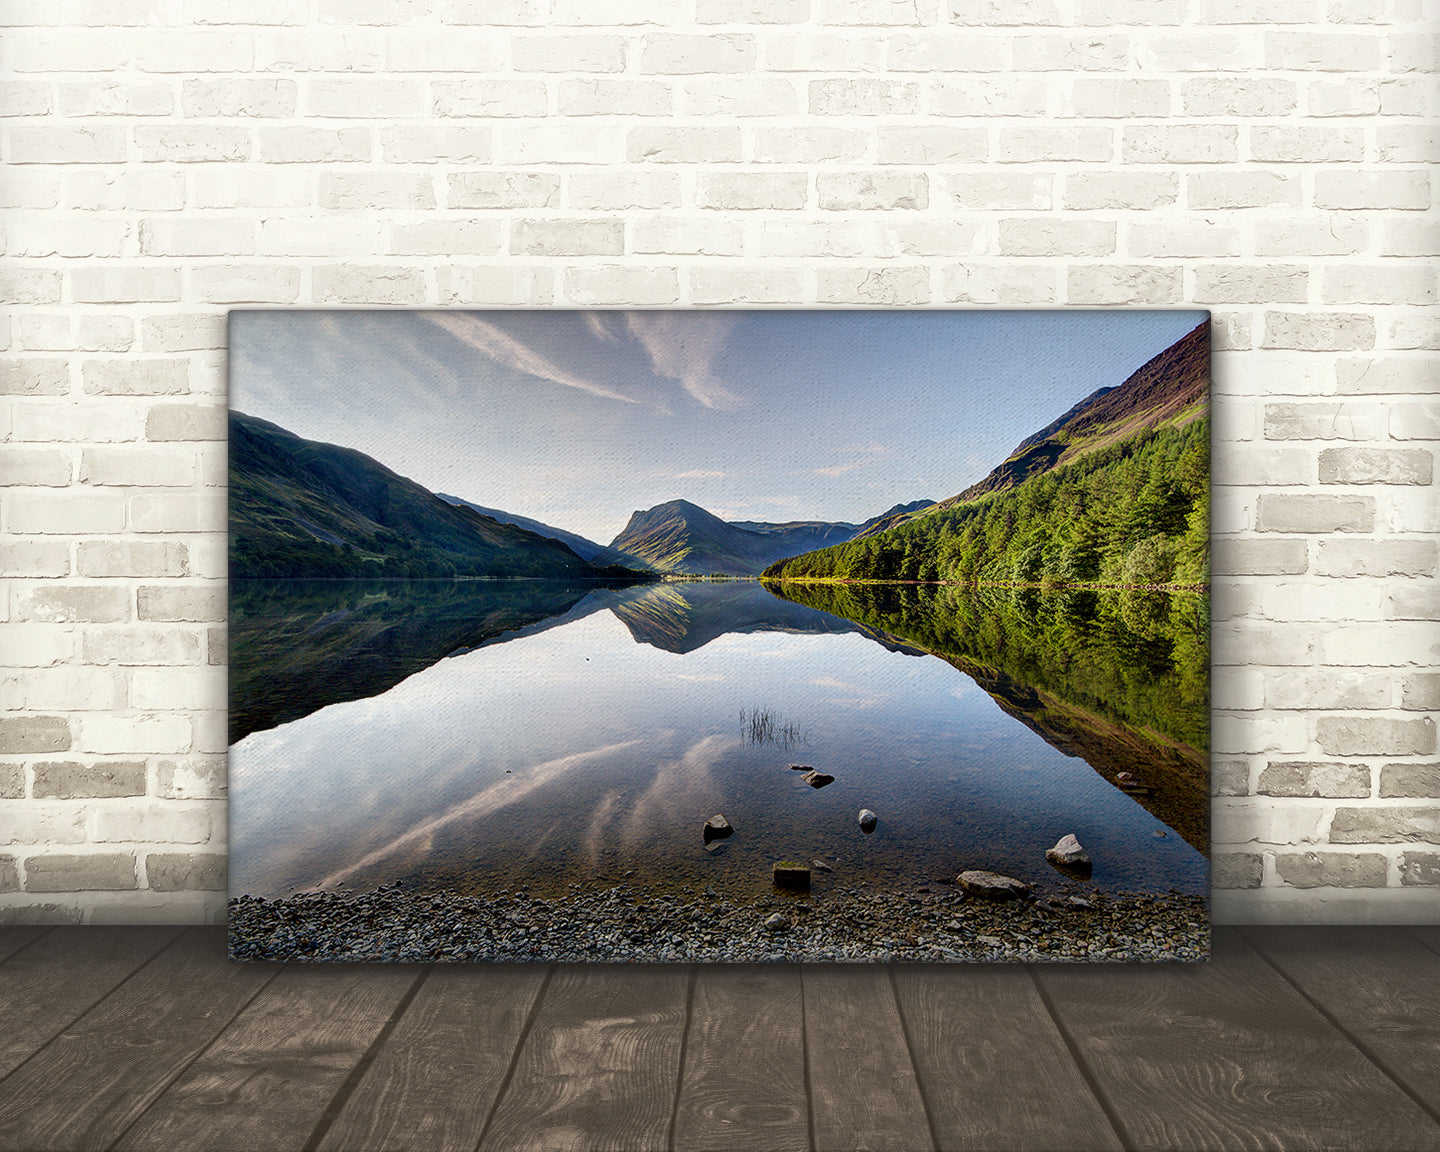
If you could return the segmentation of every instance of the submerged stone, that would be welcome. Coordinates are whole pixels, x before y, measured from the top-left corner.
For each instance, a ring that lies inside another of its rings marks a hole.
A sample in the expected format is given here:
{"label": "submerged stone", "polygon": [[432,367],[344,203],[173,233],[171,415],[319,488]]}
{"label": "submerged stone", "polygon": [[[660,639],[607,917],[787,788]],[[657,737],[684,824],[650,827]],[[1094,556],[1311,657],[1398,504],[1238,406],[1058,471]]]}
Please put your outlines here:
{"label": "submerged stone", "polygon": [[968,893],[990,899],[1005,900],[1029,895],[1031,891],[1030,886],[1017,879],[988,871],[980,870],[971,870],[960,873],[956,882]]}
{"label": "submerged stone", "polygon": [[858,819],[861,829],[867,834],[874,831],[878,822],[878,817],[876,813],[867,808],[861,808]]}
{"label": "submerged stone", "polygon": [[1046,858],[1052,865],[1077,872],[1090,872],[1093,863],[1074,834],[1067,834],[1058,841],[1055,846],[1046,851]]}
{"label": "submerged stone", "polygon": [[704,840],[707,844],[713,840],[731,836],[735,829],[723,815],[717,814],[709,819],[704,826],[703,831]]}
{"label": "submerged stone", "polygon": [[811,872],[809,868],[791,861],[783,861],[774,865],[772,870],[773,882],[778,887],[795,890],[809,891],[810,886]]}
{"label": "submerged stone", "polygon": [[832,783],[835,779],[833,775],[813,770],[806,773],[802,780],[813,788],[820,788]]}

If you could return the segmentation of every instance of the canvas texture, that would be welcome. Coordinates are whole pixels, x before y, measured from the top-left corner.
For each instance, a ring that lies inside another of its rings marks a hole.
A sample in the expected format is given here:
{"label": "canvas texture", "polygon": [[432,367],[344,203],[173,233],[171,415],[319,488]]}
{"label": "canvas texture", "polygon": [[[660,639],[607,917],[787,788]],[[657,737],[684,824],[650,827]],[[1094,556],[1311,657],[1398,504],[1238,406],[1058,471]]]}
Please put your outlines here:
{"label": "canvas texture", "polygon": [[231,315],[229,424],[231,956],[268,961],[1176,961],[1208,958],[1210,319],[1204,312],[1110,310],[1086,312],[266,311]]}

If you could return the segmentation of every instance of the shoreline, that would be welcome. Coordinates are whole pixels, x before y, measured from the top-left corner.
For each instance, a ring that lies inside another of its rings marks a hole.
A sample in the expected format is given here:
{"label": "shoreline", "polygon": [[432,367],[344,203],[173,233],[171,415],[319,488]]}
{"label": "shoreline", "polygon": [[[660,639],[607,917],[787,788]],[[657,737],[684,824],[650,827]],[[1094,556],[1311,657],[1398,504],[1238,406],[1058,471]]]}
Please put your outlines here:
{"label": "shoreline", "polygon": [[969,896],[953,885],[933,884],[886,894],[847,888],[828,891],[822,899],[779,891],[746,901],[724,897],[711,890],[688,901],[622,883],[605,889],[546,899],[517,889],[483,898],[444,892],[410,892],[393,885],[360,894],[302,893],[276,900],[244,895],[229,900],[230,958],[252,962],[725,963],[782,962],[882,963],[887,962],[1200,962],[1210,959],[1209,900],[1200,896],[1080,891],[1034,900],[996,901]]}

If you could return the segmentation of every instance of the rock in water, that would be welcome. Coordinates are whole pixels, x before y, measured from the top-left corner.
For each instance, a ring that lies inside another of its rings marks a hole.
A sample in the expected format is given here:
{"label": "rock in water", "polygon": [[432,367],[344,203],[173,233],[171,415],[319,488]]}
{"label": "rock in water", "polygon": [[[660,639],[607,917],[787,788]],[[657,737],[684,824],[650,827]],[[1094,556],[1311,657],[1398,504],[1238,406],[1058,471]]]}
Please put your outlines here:
{"label": "rock in water", "polygon": [[798,863],[790,861],[783,861],[774,865],[772,870],[773,882],[777,887],[802,891],[809,891],[811,874],[810,869]]}
{"label": "rock in water", "polygon": [[824,861],[817,858],[812,860],[812,867],[817,871],[828,873],[833,872],[833,866]]}
{"label": "rock in water", "polygon": [[878,822],[878,815],[868,808],[860,809],[858,820],[862,831],[868,834],[874,831]]}
{"label": "rock in water", "polygon": [[734,828],[723,815],[717,814],[709,819],[704,826],[703,831],[704,840],[707,844],[712,840],[729,837],[733,834]]}
{"label": "rock in water", "polygon": [[983,870],[963,871],[957,878],[957,882],[963,890],[970,894],[996,900],[1003,900],[1027,896],[1032,892],[1030,886],[1014,878]]}
{"label": "rock in water", "polygon": [[783,931],[788,925],[784,916],[779,913],[774,913],[766,920],[764,925],[767,930],[772,931]]}
{"label": "rock in water", "polygon": [[790,770],[806,772],[813,771],[812,766],[803,764],[791,763],[788,766]]}
{"label": "rock in water", "polygon": [[820,788],[834,782],[834,776],[819,771],[811,770],[801,779],[813,788]]}
{"label": "rock in water", "polygon": [[1093,863],[1074,834],[1067,834],[1058,841],[1055,846],[1046,851],[1046,859],[1053,865],[1077,871],[1089,871]]}

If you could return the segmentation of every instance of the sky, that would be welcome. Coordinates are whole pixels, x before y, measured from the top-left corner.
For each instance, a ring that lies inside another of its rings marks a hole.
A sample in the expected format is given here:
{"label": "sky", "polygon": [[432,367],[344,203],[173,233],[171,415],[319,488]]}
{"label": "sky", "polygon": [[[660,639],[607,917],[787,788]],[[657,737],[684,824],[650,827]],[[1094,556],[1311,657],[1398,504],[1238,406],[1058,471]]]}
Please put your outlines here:
{"label": "sky", "polygon": [[234,311],[230,320],[230,406],[302,436],[355,448],[427,488],[535,519],[608,545],[634,512],[678,497],[728,520],[860,522],[901,502],[954,496],[998,464],[1024,439],[1100,387],[1114,386],[1205,320],[1204,311],[1045,311],[565,311]]}

